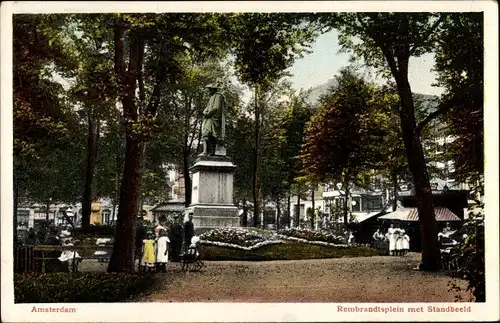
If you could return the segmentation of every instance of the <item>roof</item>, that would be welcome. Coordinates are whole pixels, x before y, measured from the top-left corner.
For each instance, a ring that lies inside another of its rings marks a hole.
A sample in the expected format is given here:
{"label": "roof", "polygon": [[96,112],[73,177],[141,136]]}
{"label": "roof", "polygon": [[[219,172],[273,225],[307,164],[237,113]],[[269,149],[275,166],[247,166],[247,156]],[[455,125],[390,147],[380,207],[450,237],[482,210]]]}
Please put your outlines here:
{"label": "roof", "polygon": [[[395,211],[380,217],[377,219],[384,220],[389,220],[410,221],[418,221],[418,212],[417,208],[400,208]],[[444,207],[436,207],[434,208],[436,219],[436,221],[444,222],[451,221],[461,221],[461,219],[456,215],[448,209]]]}

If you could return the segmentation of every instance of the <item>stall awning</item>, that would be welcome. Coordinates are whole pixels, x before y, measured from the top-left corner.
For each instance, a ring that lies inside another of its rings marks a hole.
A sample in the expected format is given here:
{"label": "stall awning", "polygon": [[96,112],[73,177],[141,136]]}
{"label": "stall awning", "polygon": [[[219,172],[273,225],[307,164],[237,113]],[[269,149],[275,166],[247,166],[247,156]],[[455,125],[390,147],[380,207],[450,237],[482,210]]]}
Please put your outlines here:
{"label": "stall awning", "polygon": [[[402,208],[395,211],[385,215],[378,218],[380,220],[389,220],[410,221],[418,221],[418,213],[417,208]],[[455,221],[461,221],[461,219],[456,215],[448,209],[444,207],[436,207],[435,209],[436,221],[442,222]]]}

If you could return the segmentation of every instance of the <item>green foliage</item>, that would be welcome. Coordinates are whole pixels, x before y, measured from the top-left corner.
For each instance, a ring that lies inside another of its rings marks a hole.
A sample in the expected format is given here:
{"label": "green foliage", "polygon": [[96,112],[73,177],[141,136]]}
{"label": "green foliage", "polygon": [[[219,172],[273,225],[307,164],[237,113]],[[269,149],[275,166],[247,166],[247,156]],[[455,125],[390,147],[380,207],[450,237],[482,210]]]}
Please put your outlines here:
{"label": "green foliage", "polygon": [[16,164],[21,164],[25,156],[36,157],[40,155],[38,138],[49,136],[59,144],[64,144],[71,132],[65,125],[68,115],[66,103],[61,97],[64,88],[50,77],[50,72],[61,64],[65,66],[74,66],[74,61],[65,53],[65,45],[55,31],[65,25],[65,18],[60,15],[14,15],[13,20],[13,92],[14,100],[13,104],[14,138],[14,153]]}
{"label": "green foliage", "polygon": [[36,274],[32,275],[22,274],[15,274],[14,279],[14,295],[15,303],[81,303],[116,302],[129,300],[140,293],[150,291],[152,287],[156,277],[152,275],[142,274],[83,273],[52,273],[48,274]]}
{"label": "green foliage", "polygon": [[[460,230],[461,235],[467,235],[457,246],[452,249],[452,256],[455,262],[459,264],[458,273],[458,277],[468,282],[467,291],[471,291],[475,302],[485,302],[486,297],[485,274],[485,243],[484,236],[485,232],[484,221],[485,217],[484,210],[484,185],[482,182],[475,188],[478,198],[473,205],[469,206],[469,218],[465,220]],[[459,285],[455,285],[453,289],[460,291]]]}
{"label": "green foliage", "polygon": [[331,180],[335,182],[350,183],[358,178],[358,174],[376,167],[384,159],[380,147],[385,146],[384,137],[387,132],[383,130],[389,122],[387,114],[383,113],[378,103],[374,86],[367,83],[349,70],[344,70],[336,79],[338,84],[320,99],[320,104],[307,127],[307,138],[303,148],[302,161],[307,176],[317,182],[327,182]]}
{"label": "green foliage", "polygon": [[288,243],[267,245],[257,249],[250,251],[228,248],[212,246],[203,246],[203,260],[234,261],[263,261],[286,260],[324,259],[329,258],[356,257],[367,257],[379,255],[379,252],[374,249],[362,246],[345,247],[341,248],[337,247],[332,247],[292,242],[286,242]]}
{"label": "green foliage", "polygon": [[235,16],[232,29],[229,35],[233,39],[232,46],[236,69],[241,81],[253,87],[259,86],[264,93],[286,74],[285,70],[292,65],[296,58],[307,52],[310,44],[318,34],[318,30],[311,24],[305,23],[306,15],[293,13],[244,13]]}
{"label": "green foliage", "polygon": [[401,68],[403,61],[398,60],[406,56],[418,57],[431,51],[438,38],[438,34],[435,32],[442,22],[438,14],[432,13],[360,13],[342,13],[314,14],[312,20],[321,24],[328,29],[335,28],[340,32],[339,43],[344,51],[349,51],[359,58],[363,58],[365,63],[375,68],[389,78],[394,71],[392,64],[396,62],[391,60],[397,58]]}
{"label": "green foliage", "polygon": [[289,103],[285,108],[286,117],[283,124],[285,141],[282,146],[280,155],[285,167],[287,173],[285,179],[286,188],[290,190],[293,184],[298,184],[297,179],[302,168],[301,161],[299,157],[301,152],[302,147],[305,141],[307,124],[311,118],[312,114],[312,109],[310,105],[306,100],[309,92],[302,92],[302,91],[297,94],[291,94]]}
{"label": "green foliage", "polygon": [[234,179],[235,193],[234,195],[236,200],[250,200],[252,195],[252,170],[253,164],[251,156],[253,149],[252,137],[254,126],[254,121],[243,111],[241,111],[232,123],[229,124],[227,128],[228,136],[228,153],[237,167],[235,171]]}
{"label": "green foliage", "polygon": [[443,14],[444,22],[439,35],[439,40],[436,51],[436,58],[435,68],[438,74],[438,84],[446,89],[440,100],[440,108],[449,110],[446,115],[450,134],[456,138],[449,146],[449,156],[455,163],[454,167],[456,171],[453,175],[458,180],[475,182],[482,176],[484,169],[484,140],[483,121],[484,117],[483,104],[484,81],[483,83],[484,61],[483,55],[484,49],[484,29],[483,13],[455,13],[451,14]]}

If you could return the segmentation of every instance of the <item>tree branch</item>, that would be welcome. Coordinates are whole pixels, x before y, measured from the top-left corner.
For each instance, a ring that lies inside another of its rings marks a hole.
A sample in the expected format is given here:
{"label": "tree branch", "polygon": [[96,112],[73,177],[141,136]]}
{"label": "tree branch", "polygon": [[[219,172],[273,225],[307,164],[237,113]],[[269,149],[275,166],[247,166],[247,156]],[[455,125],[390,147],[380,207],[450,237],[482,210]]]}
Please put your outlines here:
{"label": "tree branch", "polygon": [[161,45],[160,46],[160,52],[158,58],[156,72],[154,89],[153,89],[150,101],[148,104],[147,109],[148,114],[152,116],[156,115],[158,108],[161,93],[160,86],[163,79],[160,69],[160,60],[162,56],[165,41],[162,41]]}
{"label": "tree branch", "polygon": [[[441,24],[444,20],[445,14],[440,14],[439,18],[427,31],[421,38],[424,42],[427,41],[432,34]],[[414,46],[414,47],[410,49],[409,55],[411,56],[415,53],[417,46]]]}
{"label": "tree branch", "polygon": [[115,72],[117,76],[119,86],[122,87],[123,83],[125,67],[124,54],[124,43],[125,23],[118,18],[117,18],[114,24],[114,32],[115,54],[114,58],[115,62]]}
{"label": "tree branch", "polygon": [[420,122],[416,127],[416,133],[420,133],[424,127],[434,119],[439,116],[445,113],[453,108],[453,104],[447,104],[445,105],[441,105],[441,107],[437,110],[431,113]]}

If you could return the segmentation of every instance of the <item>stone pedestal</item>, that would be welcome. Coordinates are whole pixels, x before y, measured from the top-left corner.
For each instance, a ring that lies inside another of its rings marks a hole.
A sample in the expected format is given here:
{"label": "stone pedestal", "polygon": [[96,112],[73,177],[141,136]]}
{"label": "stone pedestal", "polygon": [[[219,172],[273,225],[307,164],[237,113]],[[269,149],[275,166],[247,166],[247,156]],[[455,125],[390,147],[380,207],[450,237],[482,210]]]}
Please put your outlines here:
{"label": "stone pedestal", "polygon": [[192,212],[195,229],[207,229],[221,227],[235,227],[239,226],[239,222],[238,208],[234,205],[233,198],[233,190],[234,170],[236,167],[227,156],[200,156],[191,168],[193,175],[191,205],[186,209],[187,213]]}

